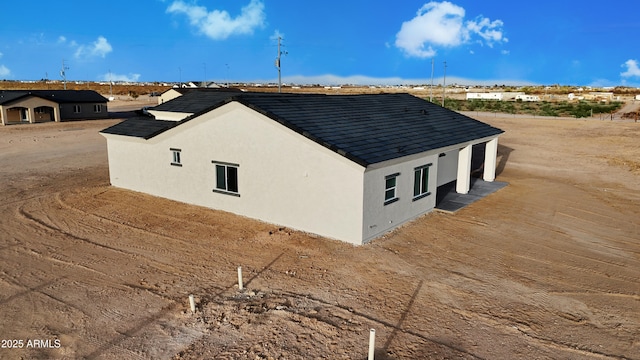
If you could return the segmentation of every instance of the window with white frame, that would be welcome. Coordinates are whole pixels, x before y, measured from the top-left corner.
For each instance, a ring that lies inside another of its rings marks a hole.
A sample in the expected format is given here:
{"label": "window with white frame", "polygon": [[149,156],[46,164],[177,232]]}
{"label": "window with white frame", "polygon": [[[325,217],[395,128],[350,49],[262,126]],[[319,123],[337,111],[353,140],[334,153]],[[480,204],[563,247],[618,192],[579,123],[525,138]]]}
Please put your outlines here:
{"label": "window with white frame", "polygon": [[232,195],[239,196],[238,183],[238,172],[239,164],[228,163],[224,162],[212,161],[215,165],[216,186],[213,191]]}
{"label": "window with white frame", "polygon": [[81,113],[81,106],[79,105],[74,105],[73,108],[73,112],[76,113]]}
{"label": "window with white frame", "polygon": [[171,165],[176,166],[182,166],[181,159],[181,149],[174,148],[170,148],[170,150],[172,154],[172,160]]}
{"label": "window with white frame", "polygon": [[385,188],[384,205],[390,204],[398,200],[397,193],[397,177],[401,174],[399,173],[389,175],[385,176]]}
{"label": "window with white frame", "polygon": [[429,170],[432,164],[430,163],[425,165],[414,168],[414,184],[413,199],[414,201],[425,197],[431,194],[428,190],[429,176]]}
{"label": "window with white frame", "polygon": [[102,105],[100,104],[94,104],[94,112],[97,113],[101,113],[102,111]]}

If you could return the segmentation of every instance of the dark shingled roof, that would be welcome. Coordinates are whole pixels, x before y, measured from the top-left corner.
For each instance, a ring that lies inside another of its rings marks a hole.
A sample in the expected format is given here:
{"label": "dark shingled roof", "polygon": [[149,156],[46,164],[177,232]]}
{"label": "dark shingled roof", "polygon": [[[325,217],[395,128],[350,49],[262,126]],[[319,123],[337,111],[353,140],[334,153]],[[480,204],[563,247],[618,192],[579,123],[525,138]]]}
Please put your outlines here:
{"label": "dark shingled roof", "polygon": [[34,96],[53,101],[57,103],[106,103],[107,99],[93,90],[2,90],[0,93],[0,105],[2,105],[21,98],[29,96]]}
{"label": "dark shingled roof", "polygon": [[133,117],[103,130],[100,132],[102,133],[118,135],[123,135],[148,139],[153,137],[179,124],[177,121],[171,121],[157,120],[150,117]]}
{"label": "dark shingled roof", "polygon": [[341,95],[251,93],[191,92],[154,108],[154,110],[187,112],[195,114],[179,122],[151,120],[161,122],[155,126],[138,123],[139,120],[129,120],[102,131],[104,133],[149,138],[229,102],[237,101],[328,148],[364,166],[396,158],[498,135],[504,131],[409,94]]}

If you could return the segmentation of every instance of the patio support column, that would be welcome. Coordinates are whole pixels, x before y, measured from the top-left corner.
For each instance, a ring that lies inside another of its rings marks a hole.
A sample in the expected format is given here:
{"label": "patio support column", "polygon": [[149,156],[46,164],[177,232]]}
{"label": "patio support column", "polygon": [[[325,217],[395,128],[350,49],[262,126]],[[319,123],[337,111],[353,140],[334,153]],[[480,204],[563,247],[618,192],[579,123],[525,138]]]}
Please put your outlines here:
{"label": "patio support column", "polygon": [[498,138],[497,137],[485,143],[485,155],[484,164],[483,179],[484,181],[491,182],[495,180],[496,163],[497,153]]}
{"label": "patio support column", "polygon": [[460,194],[468,194],[470,187],[470,178],[472,147],[473,146],[469,145],[459,150],[458,155],[458,166],[457,173],[456,192]]}
{"label": "patio support column", "polygon": [[29,123],[33,124],[34,123],[36,122],[35,113],[35,112],[33,107],[29,107],[28,109],[27,107],[28,119]]}
{"label": "patio support column", "polygon": [[6,110],[4,106],[0,106],[0,119],[1,121],[3,126],[6,125],[7,114]]}

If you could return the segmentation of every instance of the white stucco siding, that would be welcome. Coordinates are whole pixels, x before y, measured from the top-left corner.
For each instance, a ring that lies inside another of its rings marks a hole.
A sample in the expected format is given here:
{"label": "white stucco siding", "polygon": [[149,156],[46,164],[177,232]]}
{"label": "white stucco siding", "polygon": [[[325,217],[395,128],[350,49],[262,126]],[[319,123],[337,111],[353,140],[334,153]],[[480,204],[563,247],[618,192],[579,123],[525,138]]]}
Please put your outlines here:
{"label": "white stucco siding", "polygon": [[[238,103],[232,102],[146,141],[121,136],[105,135],[108,139],[111,180],[113,185],[175,200],[222,210],[360,245],[362,239],[363,167],[331,151],[274,121]],[[238,196],[213,192],[216,185],[215,165],[211,161],[238,164]],[[172,157],[171,148],[181,149],[181,167],[170,165]]]}
{"label": "white stucco siding", "polygon": [[[366,242],[406,222],[432,210],[435,206],[438,174],[438,153],[424,153],[409,157],[398,159],[381,167],[372,167],[365,172],[364,181],[364,201],[363,238]],[[428,168],[429,173],[428,182],[428,190],[430,194],[414,201],[414,174],[415,168],[424,166],[430,164]],[[396,187],[396,193],[397,201],[385,205],[385,176],[398,173]]]}
{"label": "white stucco siding", "polygon": [[158,120],[177,121],[179,121],[184,119],[192,115],[192,113],[171,112],[165,111],[161,111],[150,109],[147,111],[152,115]]}
{"label": "white stucco siding", "polygon": [[457,176],[458,158],[458,149],[454,149],[441,153],[445,156],[439,156],[438,161],[437,184],[436,186],[440,186],[456,180]]}

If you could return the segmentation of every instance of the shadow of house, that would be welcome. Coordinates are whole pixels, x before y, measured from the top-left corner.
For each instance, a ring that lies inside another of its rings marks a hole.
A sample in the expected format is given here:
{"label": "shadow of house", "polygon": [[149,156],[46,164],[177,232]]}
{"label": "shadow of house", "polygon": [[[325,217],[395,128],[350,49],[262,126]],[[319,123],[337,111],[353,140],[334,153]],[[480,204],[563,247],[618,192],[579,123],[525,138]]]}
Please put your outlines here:
{"label": "shadow of house", "polygon": [[5,90],[0,92],[0,118],[2,125],[22,123],[55,122],[75,120],[104,119],[108,118],[107,99],[95,91],[87,90]]}

